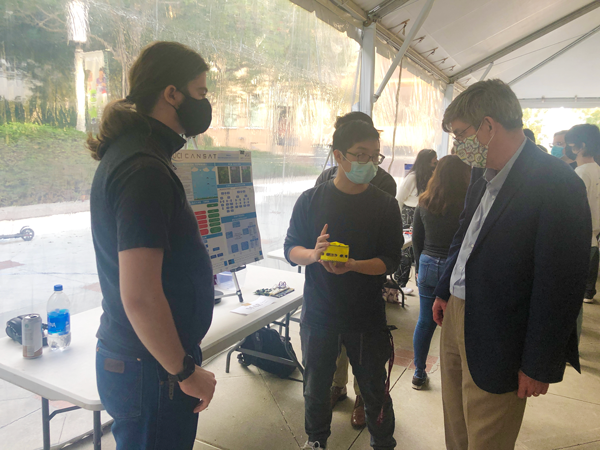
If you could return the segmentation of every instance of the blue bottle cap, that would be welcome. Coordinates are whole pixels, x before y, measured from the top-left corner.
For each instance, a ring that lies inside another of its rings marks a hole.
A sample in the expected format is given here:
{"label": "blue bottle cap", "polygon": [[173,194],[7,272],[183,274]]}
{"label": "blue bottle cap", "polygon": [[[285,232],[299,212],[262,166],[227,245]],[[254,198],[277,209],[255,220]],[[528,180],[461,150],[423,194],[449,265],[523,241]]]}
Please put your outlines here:
{"label": "blue bottle cap", "polygon": [[61,285],[55,285],[54,288],[55,293],[57,291],[63,291],[63,286]]}

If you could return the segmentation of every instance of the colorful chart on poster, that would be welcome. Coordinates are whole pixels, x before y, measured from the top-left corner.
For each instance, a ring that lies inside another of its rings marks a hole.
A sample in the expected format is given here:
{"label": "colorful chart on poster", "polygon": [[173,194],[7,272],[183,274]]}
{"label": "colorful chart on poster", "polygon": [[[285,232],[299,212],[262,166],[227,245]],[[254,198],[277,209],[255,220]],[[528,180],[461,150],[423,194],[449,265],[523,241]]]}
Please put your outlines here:
{"label": "colorful chart on poster", "polygon": [[252,172],[251,152],[241,151],[214,151],[185,149],[176,153],[173,157],[176,172],[182,183],[197,220],[200,232],[211,259],[214,273],[226,271],[263,259],[260,236],[257,219]]}

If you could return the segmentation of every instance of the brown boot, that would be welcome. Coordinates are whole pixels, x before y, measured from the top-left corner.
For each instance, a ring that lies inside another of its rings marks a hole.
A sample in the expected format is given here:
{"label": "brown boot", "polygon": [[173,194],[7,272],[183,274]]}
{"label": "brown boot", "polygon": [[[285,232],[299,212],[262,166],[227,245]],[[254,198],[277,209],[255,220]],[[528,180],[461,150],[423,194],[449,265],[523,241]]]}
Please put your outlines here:
{"label": "brown boot", "polygon": [[332,386],[331,389],[330,393],[331,407],[333,409],[335,405],[336,405],[338,401],[343,400],[347,398],[347,389],[345,386],[343,387]]}
{"label": "brown boot", "polygon": [[353,427],[360,428],[364,427],[366,424],[366,419],[364,406],[364,402],[362,396],[358,395],[356,399],[353,412],[351,418],[351,423]]}

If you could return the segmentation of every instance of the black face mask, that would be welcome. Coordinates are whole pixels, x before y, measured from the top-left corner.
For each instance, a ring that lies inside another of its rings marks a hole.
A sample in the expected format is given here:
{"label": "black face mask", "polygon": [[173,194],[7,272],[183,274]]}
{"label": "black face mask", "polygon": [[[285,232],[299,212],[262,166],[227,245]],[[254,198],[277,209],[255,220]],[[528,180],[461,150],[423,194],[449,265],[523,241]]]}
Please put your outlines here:
{"label": "black face mask", "polygon": [[577,156],[572,150],[572,147],[567,145],[564,149],[564,153],[566,157],[572,160],[576,160]]}
{"label": "black face mask", "polygon": [[186,95],[184,100],[176,111],[180,122],[184,130],[186,137],[192,137],[205,132],[210,126],[212,119],[212,108],[210,102],[206,98],[199,100]]}

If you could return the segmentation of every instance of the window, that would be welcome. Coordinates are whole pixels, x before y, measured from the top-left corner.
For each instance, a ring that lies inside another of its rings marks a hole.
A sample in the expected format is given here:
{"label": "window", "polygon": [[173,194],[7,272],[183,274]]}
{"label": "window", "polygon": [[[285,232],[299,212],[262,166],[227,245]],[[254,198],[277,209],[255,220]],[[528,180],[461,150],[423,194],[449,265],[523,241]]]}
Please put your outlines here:
{"label": "window", "polygon": [[251,94],[249,100],[248,127],[253,128],[263,128],[265,127],[267,112],[266,105],[262,101],[260,95],[256,94]]}
{"label": "window", "polygon": [[225,128],[238,128],[239,113],[240,105],[239,98],[231,96],[227,98],[224,106],[224,118],[223,123]]}

